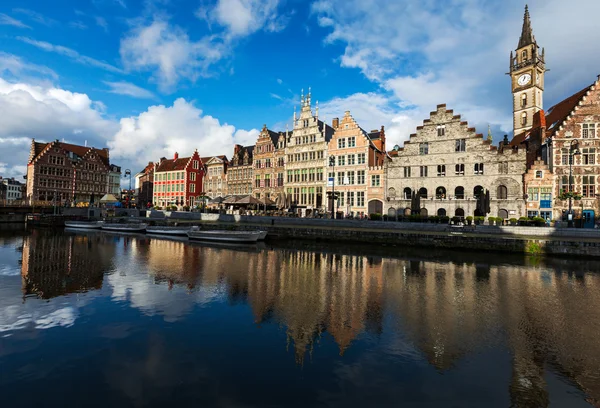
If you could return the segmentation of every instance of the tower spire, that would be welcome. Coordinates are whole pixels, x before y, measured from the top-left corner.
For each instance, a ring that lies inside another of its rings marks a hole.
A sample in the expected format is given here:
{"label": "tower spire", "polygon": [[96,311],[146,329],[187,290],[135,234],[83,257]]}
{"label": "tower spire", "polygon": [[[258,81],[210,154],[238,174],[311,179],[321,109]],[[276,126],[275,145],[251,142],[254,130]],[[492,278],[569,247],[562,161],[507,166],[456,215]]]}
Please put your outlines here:
{"label": "tower spire", "polygon": [[523,23],[522,32],[517,49],[519,49],[528,45],[535,44],[535,38],[532,31],[531,24],[530,16],[528,8],[526,4]]}

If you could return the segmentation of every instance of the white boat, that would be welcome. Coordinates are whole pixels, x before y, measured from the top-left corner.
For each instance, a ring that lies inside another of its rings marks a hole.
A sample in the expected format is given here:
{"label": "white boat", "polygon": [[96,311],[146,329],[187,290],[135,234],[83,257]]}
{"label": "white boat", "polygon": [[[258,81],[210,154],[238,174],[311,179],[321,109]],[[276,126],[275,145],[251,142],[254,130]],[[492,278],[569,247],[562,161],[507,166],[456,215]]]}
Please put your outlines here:
{"label": "white boat", "polygon": [[177,226],[148,226],[146,229],[146,233],[150,234],[173,235],[179,235],[186,236],[190,230],[189,226],[185,227]]}
{"label": "white boat", "polygon": [[88,229],[100,229],[104,223],[103,221],[65,221],[65,227],[69,228]]}
{"label": "white boat", "polygon": [[112,224],[103,224],[101,227],[102,230],[112,231],[127,232],[143,232],[147,229],[147,224],[143,223],[136,224],[132,223],[133,224],[119,224],[116,223]]}
{"label": "white boat", "polygon": [[260,233],[259,240],[261,241],[265,240],[268,233],[267,231],[259,231]]}
{"label": "white boat", "polygon": [[262,231],[238,231],[216,230],[196,230],[192,229],[187,234],[190,239],[195,240],[200,240],[222,242],[235,242],[256,243],[260,238]]}

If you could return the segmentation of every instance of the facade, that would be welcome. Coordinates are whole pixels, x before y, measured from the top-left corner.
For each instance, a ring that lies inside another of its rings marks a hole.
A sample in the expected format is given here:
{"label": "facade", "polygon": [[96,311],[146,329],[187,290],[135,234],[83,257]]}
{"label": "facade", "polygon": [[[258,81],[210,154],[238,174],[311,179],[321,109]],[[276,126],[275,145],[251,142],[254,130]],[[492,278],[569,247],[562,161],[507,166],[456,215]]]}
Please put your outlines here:
{"label": "facade", "polygon": [[[383,209],[383,176],[383,163],[386,156],[385,149],[385,136],[384,129],[367,132],[360,127],[347,110],[342,120],[334,119],[332,124],[335,131],[333,136],[328,145],[329,166],[327,174],[328,178],[327,190],[339,193],[335,206],[336,212],[340,212],[344,215],[357,215],[362,216],[372,213],[381,213]],[[331,166],[334,161],[336,166]]]}
{"label": "facade", "polygon": [[137,202],[140,207],[143,208],[147,207],[150,202],[151,205],[153,198],[153,193],[154,171],[155,165],[153,162],[149,162],[147,166],[140,172],[135,175],[135,197],[137,198]]}
{"label": "facade", "polygon": [[98,202],[100,198],[108,192],[108,176],[110,171],[109,156],[109,150],[63,143],[57,140],[49,143],[39,143],[32,140],[27,170],[27,200],[32,201],[53,201],[59,204],[86,204],[92,202]]}
{"label": "facade", "polygon": [[248,146],[244,147],[240,145],[234,145],[234,153],[226,174],[227,182],[227,190],[229,194],[236,195],[247,195],[252,194],[253,170],[253,153],[256,147],[252,146]]}
{"label": "facade", "polygon": [[227,157],[223,155],[211,157],[201,158],[205,168],[205,174],[203,187],[205,195],[213,199],[217,197],[224,197],[228,194],[227,187],[227,174],[229,163]]}
{"label": "facade", "polygon": [[538,158],[528,169],[524,176],[524,180],[527,203],[526,204],[528,217],[540,217],[549,220],[553,219],[553,183],[554,177],[546,163],[542,160]]}
{"label": "facade", "polygon": [[275,201],[280,195],[284,193],[285,175],[285,150],[287,138],[291,137],[291,132],[284,133],[271,131],[264,125],[259,135],[255,145],[254,156],[254,176],[253,195],[257,198],[261,200],[266,198]]}
{"label": "facade", "polygon": [[333,136],[333,128],[318,119],[318,105],[314,116],[311,107],[311,95],[310,90],[308,96],[301,95],[301,109],[299,117],[294,114],[294,130],[288,137],[285,148],[286,160],[285,164],[286,176],[285,191],[291,198],[293,205],[297,208],[300,215],[309,216],[316,212],[326,210],[325,194],[326,190],[326,182],[324,174],[327,168],[327,152],[328,144]]}
{"label": "facade", "polygon": [[511,51],[510,60],[510,72],[512,86],[513,102],[513,122],[514,136],[532,128],[534,114],[543,109],[544,75],[546,71],[544,57],[544,49],[540,54],[539,47],[533,35],[528,7],[526,5],[522,31],[516,51],[516,56]]}
{"label": "facade", "polygon": [[109,165],[108,183],[107,192],[117,197],[119,196],[121,190],[120,186],[121,176],[121,167],[114,165]]}
{"label": "facade", "polygon": [[0,200],[4,201],[9,202],[19,201],[23,199],[23,194],[25,185],[18,181],[13,178],[4,178],[0,177]]}
{"label": "facade", "polygon": [[160,207],[169,206],[188,206],[192,207],[199,204],[202,191],[203,180],[205,171],[201,159],[196,150],[191,157],[180,158],[177,152],[172,159],[161,158],[159,162],[155,164],[154,172],[153,193],[153,204]]}
{"label": "facade", "polygon": [[424,122],[397,153],[386,165],[385,174],[387,181],[387,191],[384,210],[391,216],[411,213],[411,196],[413,192],[420,196],[420,215],[457,216],[486,216],[477,211],[477,197],[489,190],[491,199],[489,215],[505,218],[518,218],[525,215],[525,204],[523,198],[523,177],[526,167],[526,151],[516,146],[512,148],[506,139],[498,148],[493,146],[465,122],[442,104]]}

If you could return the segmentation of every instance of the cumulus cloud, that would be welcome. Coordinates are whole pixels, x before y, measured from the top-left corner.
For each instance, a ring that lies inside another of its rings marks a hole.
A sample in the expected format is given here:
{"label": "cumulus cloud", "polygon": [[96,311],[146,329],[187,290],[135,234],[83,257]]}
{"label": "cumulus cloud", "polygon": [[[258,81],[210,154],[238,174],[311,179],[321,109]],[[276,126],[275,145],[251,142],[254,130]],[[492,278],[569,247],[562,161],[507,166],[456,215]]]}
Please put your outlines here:
{"label": "cumulus cloud", "polygon": [[121,40],[120,53],[125,67],[129,70],[152,72],[154,81],[158,83],[160,89],[165,92],[173,91],[175,86],[180,80],[185,79],[193,82],[200,76],[208,76],[208,68],[224,56],[225,50],[221,42],[213,36],[204,37],[198,41],[191,40],[185,31],[177,26],[171,25],[167,20],[156,19],[149,23],[140,22]]}
{"label": "cumulus cloud", "polygon": [[145,99],[150,99],[156,97],[153,93],[134,84],[124,81],[111,82],[109,81],[103,81],[110,88],[108,92],[116,94],[131,96],[131,97]]}
{"label": "cumulus cloud", "polygon": [[259,132],[254,129],[250,131],[236,130],[234,126],[220,123],[218,119],[208,115],[204,115],[202,110],[182,98],[178,98],[172,106],[159,105],[150,107],[144,112],[139,115],[120,119],[120,129],[109,143],[112,158],[130,161],[142,167],[149,160],[156,160],[161,157],[171,157],[174,152],[179,152],[181,156],[189,155],[197,148],[202,156],[206,156],[222,154],[230,155],[234,143],[247,144],[254,143]]}
{"label": "cumulus cloud", "polygon": [[[279,0],[218,0],[213,10],[208,14],[212,19],[224,27],[232,37],[242,36],[246,36],[262,29],[266,31],[273,32],[281,31],[287,24],[289,18],[278,14]],[[197,12],[201,15],[205,13]]]}
{"label": "cumulus cloud", "polygon": [[16,27],[21,28],[31,29],[31,27],[25,24],[21,21],[7,15],[3,13],[0,13],[0,25],[8,25]]}

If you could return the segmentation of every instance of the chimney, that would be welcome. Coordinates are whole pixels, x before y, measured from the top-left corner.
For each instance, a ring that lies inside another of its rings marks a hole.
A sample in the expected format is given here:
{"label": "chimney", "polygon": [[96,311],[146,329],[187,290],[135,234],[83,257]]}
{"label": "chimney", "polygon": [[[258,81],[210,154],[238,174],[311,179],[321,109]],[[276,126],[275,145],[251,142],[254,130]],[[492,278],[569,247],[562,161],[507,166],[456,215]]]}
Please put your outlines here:
{"label": "chimney", "polygon": [[235,144],[234,147],[234,155],[236,155],[241,151],[242,147],[241,145],[237,144]]}
{"label": "chimney", "polygon": [[173,161],[174,159],[174,161],[178,159],[179,155],[178,156],[178,152],[175,152],[174,157]]}
{"label": "chimney", "polygon": [[333,118],[332,122],[332,126],[335,130],[336,129],[339,127],[339,118]]}

